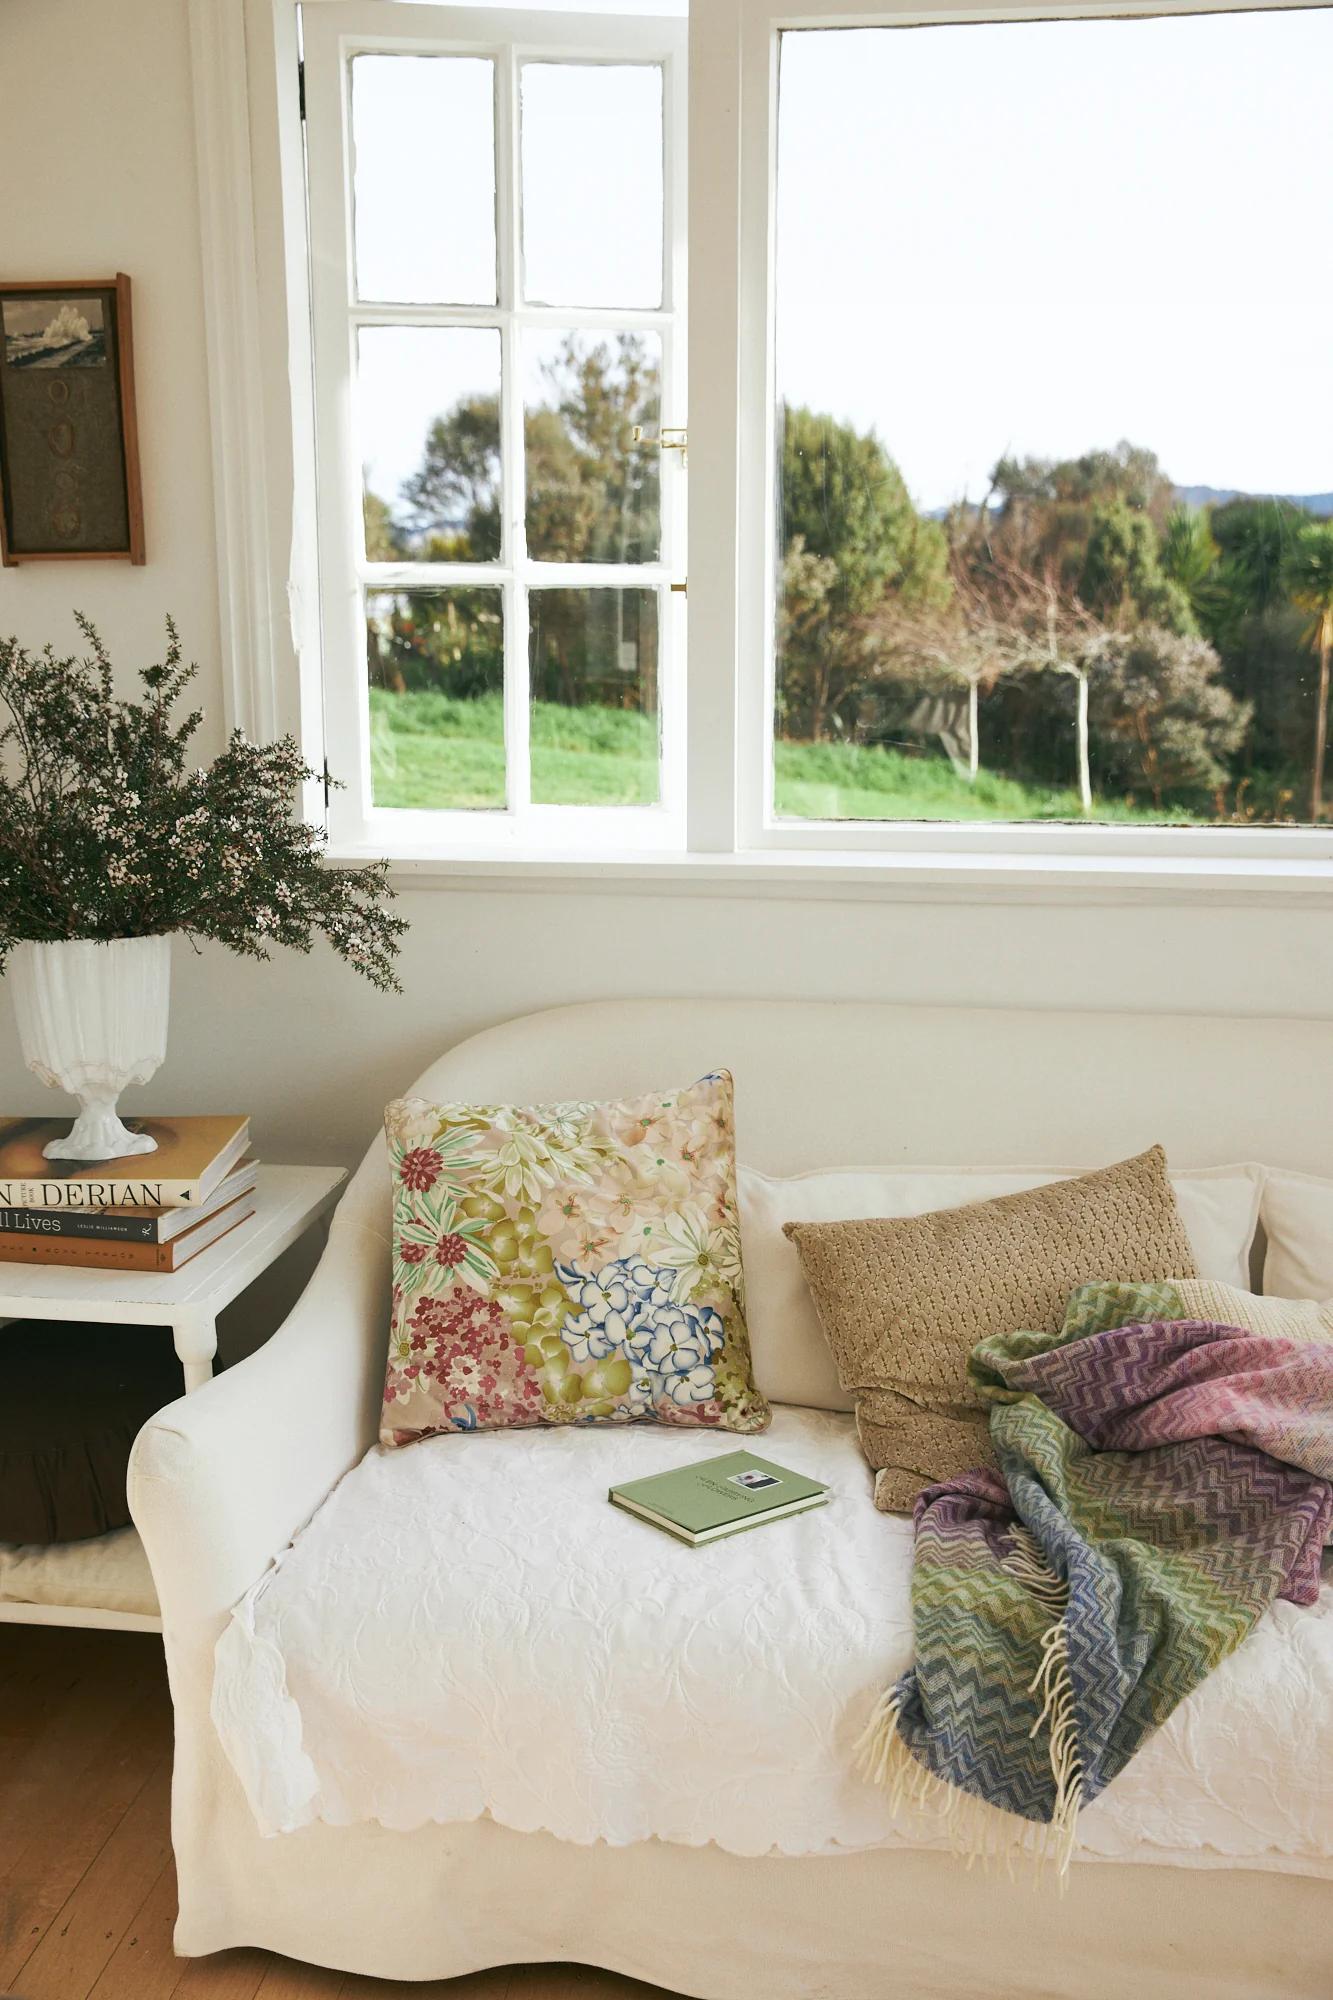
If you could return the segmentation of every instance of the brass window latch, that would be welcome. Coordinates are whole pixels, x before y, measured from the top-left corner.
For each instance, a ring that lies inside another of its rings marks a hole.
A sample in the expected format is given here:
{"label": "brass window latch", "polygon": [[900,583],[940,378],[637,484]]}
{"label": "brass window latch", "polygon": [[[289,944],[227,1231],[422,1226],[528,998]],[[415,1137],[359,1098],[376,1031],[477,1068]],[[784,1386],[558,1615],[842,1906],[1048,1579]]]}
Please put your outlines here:
{"label": "brass window latch", "polygon": [[680,451],[682,467],[687,464],[687,427],[660,426],[656,435],[650,435],[643,425],[635,424],[632,430],[632,444],[642,449],[658,449],[662,451]]}

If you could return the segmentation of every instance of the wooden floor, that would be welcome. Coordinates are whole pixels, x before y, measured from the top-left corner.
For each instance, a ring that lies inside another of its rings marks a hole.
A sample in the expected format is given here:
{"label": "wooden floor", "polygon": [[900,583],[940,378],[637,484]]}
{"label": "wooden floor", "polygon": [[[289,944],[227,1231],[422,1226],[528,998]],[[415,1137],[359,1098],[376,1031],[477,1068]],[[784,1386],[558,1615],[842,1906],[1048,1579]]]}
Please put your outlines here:
{"label": "wooden floor", "polygon": [[170,1706],[159,1640],[148,1636],[0,1624],[0,2000],[336,2000],[642,2000],[671,2000],[659,1990],[612,1974],[566,1966],[505,1968],[446,1982],[400,1983],[320,1970],[251,1949],[188,1961],[172,1953],[175,1892],[168,1823],[171,1735]]}

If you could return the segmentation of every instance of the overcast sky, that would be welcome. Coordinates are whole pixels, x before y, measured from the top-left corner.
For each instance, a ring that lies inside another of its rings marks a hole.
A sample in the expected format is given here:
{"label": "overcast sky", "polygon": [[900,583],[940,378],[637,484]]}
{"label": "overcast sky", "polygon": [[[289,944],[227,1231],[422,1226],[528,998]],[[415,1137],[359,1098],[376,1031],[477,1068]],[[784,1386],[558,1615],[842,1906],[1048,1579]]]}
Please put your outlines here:
{"label": "overcast sky", "polygon": [[982,493],[1000,454],[1069,455],[1125,437],[1155,450],[1176,483],[1298,492],[1333,488],[1330,234],[1333,14],[1324,11],[793,34],[784,41],[781,81],[778,334],[782,391],[879,431],[924,507]]}
{"label": "overcast sky", "polygon": [[[1070,455],[1126,437],[1155,451],[1176,483],[1292,493],[1333,490],[1333,259],[1331,255],[1333,10],[1162,19],[796,33],[785,37],[781,76],[777,321],[780,393],[880,433],[922,508],[980,496],[1000,454]],[[372,63],[392,89],[358,92],[358,211],[374,220],[379,262],[415,261],[424,297],[439,297],[445,265],[479,303],[493,258],[491,189],[477,154],[489,141],[489,85],[481,64]],[[598,303],[646,304],[644,246],[661,211],[650,100],[586,69],[530,92],[530,170],[543,273],[584,267]],[[386,496],[417,463],[429,418],[464,392],[494,387],[498,356],[493,336],[395,337],[371,343],[362,402],[366,455]],[[435,228],[441,186],[452,191],[449,242]],[[411,107],[402,99],[403,70],[419,72]],[[636,3],[606,12],[683,12]],[[432,191],[424,212],[410,199],[413,188]]]}

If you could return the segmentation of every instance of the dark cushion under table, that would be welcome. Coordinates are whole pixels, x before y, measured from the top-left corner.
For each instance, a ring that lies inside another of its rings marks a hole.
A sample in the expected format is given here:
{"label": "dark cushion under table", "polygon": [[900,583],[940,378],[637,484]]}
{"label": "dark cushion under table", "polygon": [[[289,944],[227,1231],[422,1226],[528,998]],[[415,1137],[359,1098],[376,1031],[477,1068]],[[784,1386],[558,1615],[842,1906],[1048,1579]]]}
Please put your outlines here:
{"label": "dark cushion under table", "polygon": [[129,1525],[126,1480],[129,1453],[138,1431],[150,1415],[182,1394],[183,1384],[169,1329],[122,1324],[100,1325],[62,1321],[20,1320],[0,1327],[0,1543],[45,1544],[81,1540]]}

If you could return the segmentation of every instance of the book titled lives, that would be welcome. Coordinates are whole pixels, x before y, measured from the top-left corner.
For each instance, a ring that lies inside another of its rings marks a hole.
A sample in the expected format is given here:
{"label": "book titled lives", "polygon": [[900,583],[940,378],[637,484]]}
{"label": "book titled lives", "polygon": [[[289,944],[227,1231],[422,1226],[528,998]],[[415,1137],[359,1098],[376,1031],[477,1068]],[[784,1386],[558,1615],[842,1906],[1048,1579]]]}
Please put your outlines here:
{"label": "book titled lives", "polygon": [[610,1502],[691,1545],[697,1546],[826,1504],[829,1492],[826,1485],[747,1452],[738,1451],[609,1488]]}
{"label": "book titled lives", "polygon": [[151,1135],[158,1142],[155,1152],[96,1162],[46,1160],[42,1151],[47,1142],[68,1132],[68,1120],[11,1118],[0,1122],[0,1210],[91,1212],[107,1209],[151,1210],[198,1207],[207,1201],[221,1180],[242,1160],[249,1147],[249,1118],[230,1114],[127,1121],[133,1130]]}
{"label": "book titled lives", "polygon": [[127,1241],[117,1238],[53,1236],[0,1232],[0,1265],[22,1263],[59,1265],[64,1267],[173,1273],[253,1216],[253,1190],[203,1214],[193,1208],[175,1211],[186,1218],[187,1226],[165,1241]]}

